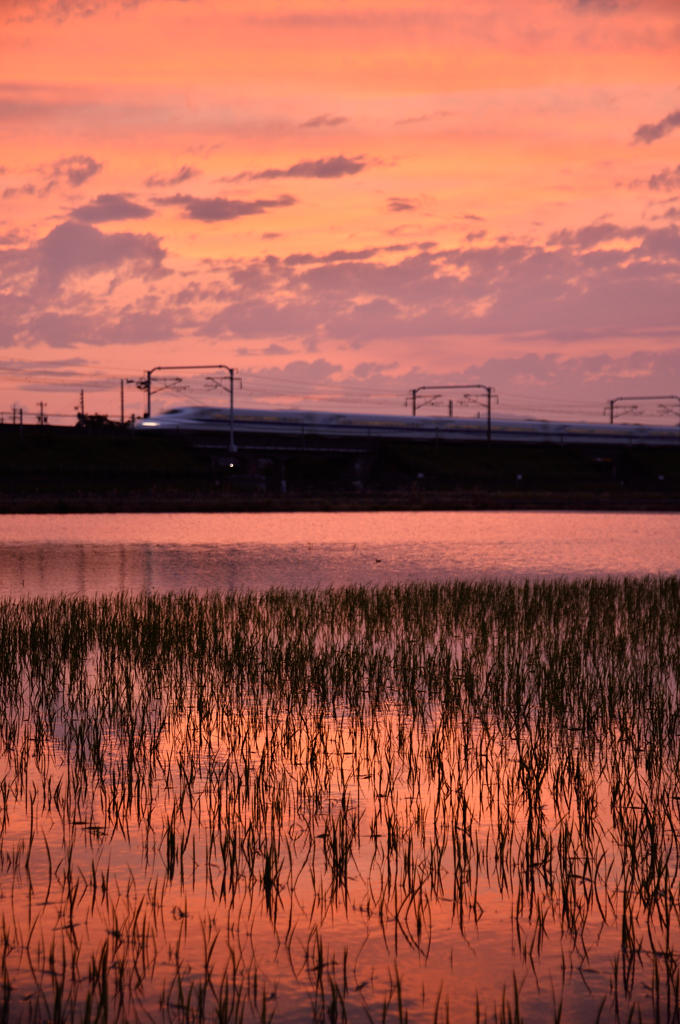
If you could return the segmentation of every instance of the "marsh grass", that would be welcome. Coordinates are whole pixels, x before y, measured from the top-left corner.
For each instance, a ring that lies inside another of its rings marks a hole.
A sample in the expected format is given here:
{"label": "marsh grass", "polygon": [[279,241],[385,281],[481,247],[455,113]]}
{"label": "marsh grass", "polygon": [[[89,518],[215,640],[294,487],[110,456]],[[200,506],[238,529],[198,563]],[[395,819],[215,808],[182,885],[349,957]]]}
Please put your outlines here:
{"label": "marsh grass", "polygon": [[235,595],[154,595],[12,601],[0,606],[0,1021],[448,1021],[677,1021],[680,1017],[680,699],[680,579],[575,582],[447,584]]}

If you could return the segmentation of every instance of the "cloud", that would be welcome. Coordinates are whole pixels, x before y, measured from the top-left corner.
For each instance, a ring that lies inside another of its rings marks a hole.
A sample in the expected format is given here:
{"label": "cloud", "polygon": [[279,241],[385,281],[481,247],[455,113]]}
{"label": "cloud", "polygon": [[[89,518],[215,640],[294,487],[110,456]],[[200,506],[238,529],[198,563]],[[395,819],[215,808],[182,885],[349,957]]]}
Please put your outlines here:
{"label": "cloud", "polygon": [[270,367],[260,371],[249,372],[249,378],[256,381],[260,375],[266,380],[274,380],[296,384],[322,384],[326,382],[334,375],[342,370],[342,365],[332,363],[322,357],[310,362],[303,360],[295,360],[288,363],[282,368],[278,367]]}
{"label": "cloud", "polygon": [[390,212],[399,212],[408,211],[416,209],[416,205],[411,199],[396,197],[391,197],[388,202],[387,207]]}
{"label": "cloud", "polygon": [[[195,274],[174,293],[160,290],[157,283],[168,272],[160,240],[151,234],[104,233],[93,225],[71,220],[58,226],[37,243],[0,249],[0,344],[44,341],[54,345],[74,344],[74,339],[102,344],[187,336],[224,340],[256,350],[272,345],[295,349],[341,344],[348,352],[378,341],[406,341],[419,351],[429,338],[455,347],[457,338],[499,338],[522,347],[551,344],[562,351],[574,342],[637,337],[647,348],[655,337],[666,344],[676,336],[680,287],[680,229],[670,218],[653,226],[601,223],[555,233],[544,244],[497,240],[478,244],[476,238],[447,250],[430,243],[388,254],[384,249],[337,250],[319,256],[309,253],[197,263]],[[102,289],[100,280],[88,291],[88,279],[103,272],[111,276],[111,287]],[[134,278],[136,299],[115,282]],[[186,197],[179,204],[189,210]]]}
{"label": "cloud", "polygon": [[58,285],[69,275],[78,274],[89,276],[100,272],[113,270],[125,263],[131,264],[133,275],[148,280],[158,279],[168,272],[162,265],[166,253],[160,246],[158,238],[150,234],[139,235],[128,232],[105,234],[90,225],[68,222],[54,228],[45,238],[38,242],[34,249],[40,280],[51,287]]}
{"label": "cloud", "polygon": [[284,265],[291,266],[322,263],[331,263],[369,259],[381,250],[377,248],[366,248],[368,249],[350,251],[346,250],[335,250],[328,254],[320,256],[315,256],[312,254],[291,254],[283,260]]}
{"label": "cloud", "polygon": [[656,123],[649,123],[639,126],[635,132],[633,138],[634,143],[642,142],[649,144],[669,134],[676,128],[680,127],[680,110],[676,110],[665,117],[660,121]]}
{"label": "cloud", "polygon": [[281,340],[310,337],[344,342],[355,348],[379,339],[501,335],[510,338],[530,335],[563,343],[590,338],[650,336],[671,337],[677,329],[678,293],[680,282],[680,233],[673,223],[655,230],[645,226],[627,227],[607,223],[554,234],[546,245],[506,242],[444,250],[421,250],[391,264],[381,260],[376,252],[344,253],[347,259],[321,260],[304,254],[238,263],[227,275],[224,284],[229,300],[205,320],[197,332],[212,337]]}
{"label": "cloud", "polygon": [[299,127],[305,128],[328,127],[335,127],[348,122],[348,118],[344,116],[332,116],[327,114],[323,114],[312,118],[302,123]]}
{"label": "cloud", "polygon": [[18,229],[13,229],[5,234],[0,235],[0,246],[16,246],[24,239]]}
{"label": "cloud", "polygon": [[671,191],[680,188],[680,163],[674,170],[667,168],[657,174],[652,175],[647,181],[648,188],[652,190],[662,190]]}
{"label": "cloud", "polygon": [[151,234],[141,235],[125,232],[105,234],[92,226],[69,221],[54,228],[43,239],[25,248],[13,247],[0,251],[0,289],[17,301],[20,296],[40,305],[41,295],[47,302],[66,280],[72,276],[89,277],[104,271],[118,271],[126,264],[129,274],[148,281],[157,280],[170,272],[162,265],[166,254],[157,238]]}
{"label": "cloud", "polygon": [[202,198],[189,195],[183,195],[179,194],[169,197],[158,197],[153,200],[158,206],[184,206],[186,218],[209,223],[232,220],[245,216],[260,214],[271,208],[294,206],[296,201],[292,196],[284,195],[272,200],[257,199],[252,201],[232,200],[220,197],[210,198]]}
{"label": "cloud", "polygon": [[16,187],[6,187],[1,196],[4,198],[11,198],[20,195],[34,195],[36,191],[36,187],[32,184],[29,183],[22,186]]}
{"label": "cloud", "polygon": [[564,230],[551,234],[548,239],[548,245],[575,246],[581,249],[589,249],[602,243],[617,240],[627,240],[642,237],[647,233],[647,229],[641,226],[630,228],[623,228],[613,223],[606,222],[598,224],[589,225],[576,231]]}
{"label": "cloud", "polygon": [[115,194],[101,194],[94,200],[71,211],[71,218],[84,223],[93,224],[132,219],[144,219],[152,216],[154,211],[149,208],[130,201],[129,194],[119,193]]}
{"label": "cloud", "polygon": [[437,111],[433,113],[419,116],[414,116],[394,121],[395,125],[406,125],[420,123],[436,119],[445,118],[451,116],[451,111]]}
{"label": "cloud", "polygon": [[76,155],[60,160],[53,164],[49,178],[55,180],[62,177],[66,177],[70,185],[74,188],[79,187],[102,170],[103,164],[86,155]]}
{"label": "cloud", "polygon": [[366,167],[366,161],[361,157],[349,158],[339,155],[335,157],[317,159],[313,161],[301,161],[286,169],[268,169],[255,173],[245,172],[232,179],[232,181],[286,178],[311,178],[328,179],[357,174]]}
{"label": "cloud", "polygon": [[595,9],[605,12],[615,11],[621,9],[621,3],[617,0],[572,0],[570,5],[578,9],[584,9],[588,10]]}
{"label": "cloud", "polygon": [[[68,221],[57,226],[39,241],[24,247],[16,246],[0,250],[0,345],[27,345],[42,341],[52,346],[66,347],[81,342],[85,344],[107,344],[115,341],[130,342],[136,338],[152,340],[170,336],[169,322],[193,321],[190,314],[181,307],[171,312],[156,310],[157,298],[153,291],[158,281],[171,273],[164,265],[166,254],[155,235],[120,232],[105,234],[91,225]],[[115,309],[117,287],[131,278],[141,286],[147,284],[149,288],[136,303],[131,304],[129,296],[122,300],[122,309]],[[88,292],[88,279],[106,273],[110,284],[102,296],[101,282],[97,282],[96,291]]]}
{"label": "cloud", "polygon": [[172,176],[168,178],[164,178],[157,175],[153,175],[146,179],[144,183],[147,187],[170,187],[175,186],[200,175],[200,171],[188,165],[184,165]]}
{"label": "cloud", "polygon": [[263,349],[251,349],[244,347],[237,349],[237,354],[241,356],[254,356],[259,355],[274,356],[291,354],[291,349],[276,343],[272,343]]}
{"label": "cloud", "polygon": [[16,20],[27,22],[43,19],[51,19],[61,23],[71,17],[90,17],[105,7],[122,10],[135,8],[145,0],[6,0],[5,14],[8,10],[16,12],[14,17],[4,19],[8,21]]}
{"label": "cloud", "polygon": [[[604,398],[629,394],[663,394],[677,389],[680,384],[680,349],[661,350],[640,350],[614,357],[605,352],[584,356],[566,356],[558,351],[545,354],[530,352],[518,357],[492,358],[480,364],[467,367],[462,376],[469,375],[473,379],[489,381],[499,393],[500,401],[495,414],[499,417],[533,414],[543,418],[548,411],[555,418],[570,420],[596,417],[604,412]],[[556,400],[563,405],[562,411],[551,403]],[[649,412],[656,410],[656,403],[649,403]],[[594,406],[582,405],[593,401]]]}
{"label": "cloud", "polygon": [[157,313],[132,310],[126,310],[112,316],[103,311],[89,315],[50,311],[32,318],[23,333],[29,344],[43,343],[55,348],[70,348],[77,344],[135,344],[170,340],[177,336],[180,323],[177,317],[167,309]]}

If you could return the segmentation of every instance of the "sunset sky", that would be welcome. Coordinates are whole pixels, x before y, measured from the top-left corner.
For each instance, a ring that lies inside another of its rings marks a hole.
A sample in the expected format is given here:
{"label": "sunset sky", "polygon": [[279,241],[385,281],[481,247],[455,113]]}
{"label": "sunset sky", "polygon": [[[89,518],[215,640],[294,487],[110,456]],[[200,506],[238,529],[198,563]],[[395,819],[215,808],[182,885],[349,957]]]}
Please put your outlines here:
{"label": "sunset sky", "polygon": [[[21,405],[32,420],[42,399],[50,416],[71,413],[83,386],[87,412],[118,412],[118,379],[134,380],[153,365],[216,363],[238,368],[243,384],[237,403],[401,413],[411,386],[479,381],[497,388],[498,414],[597,419],[612,396],[680,393],[680,5],[677,0],[286,0],[145,0],[0,0],[0,409]],[[197,382],[186,391],[161,393],[153,404],[218,403],[228,397]],[[131,384],[126,387],[127,411],[141,412],[143,395]]]}

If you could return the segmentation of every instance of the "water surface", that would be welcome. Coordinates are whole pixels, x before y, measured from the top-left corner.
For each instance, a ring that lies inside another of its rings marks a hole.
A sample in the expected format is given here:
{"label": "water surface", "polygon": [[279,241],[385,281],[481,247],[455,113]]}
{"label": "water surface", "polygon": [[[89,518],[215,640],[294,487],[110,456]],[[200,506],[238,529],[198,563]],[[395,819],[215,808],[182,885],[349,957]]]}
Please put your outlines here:
{"label": "water surface", "polygon": [[124,514],[3,516],[0,520],[0,595],[9,596],[66,593],[90,594],[124,590],[264,590],[270,587],[313,587],[487,578],[619,576],[680,572],[680,516],[661,513],[517,512],[434,512]]}
{"label": "water surface", "polygon": [[0,1019],[4,1021],[225,1022],[444,1024],[677,1022],[680,1017],[680,712],[680,591],[678,578],[640,580],[427,586],[399,589],[224,595],[144,595],[0,605],[0,915]]}

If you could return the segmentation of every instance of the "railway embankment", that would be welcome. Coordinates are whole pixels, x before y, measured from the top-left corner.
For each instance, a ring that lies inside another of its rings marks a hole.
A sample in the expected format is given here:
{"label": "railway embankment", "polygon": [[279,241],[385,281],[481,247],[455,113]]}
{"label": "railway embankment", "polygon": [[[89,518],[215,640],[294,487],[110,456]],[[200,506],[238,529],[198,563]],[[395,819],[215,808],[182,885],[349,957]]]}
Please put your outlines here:
{"label": "railway embankment", "polygon": [[264,449],[242,444],[234,454],[205,437],[172,435],[143,436],[111,425],[95,424],[89,429],[0,425],[0,513],[212,511],[356,511],[422,509],[538,509],[680,511],[680,446],[555,444],[463,442],[452,443],[385,441],[362,453],[324,450],[308,437],[304,451],[291,445],[285,437]]}

